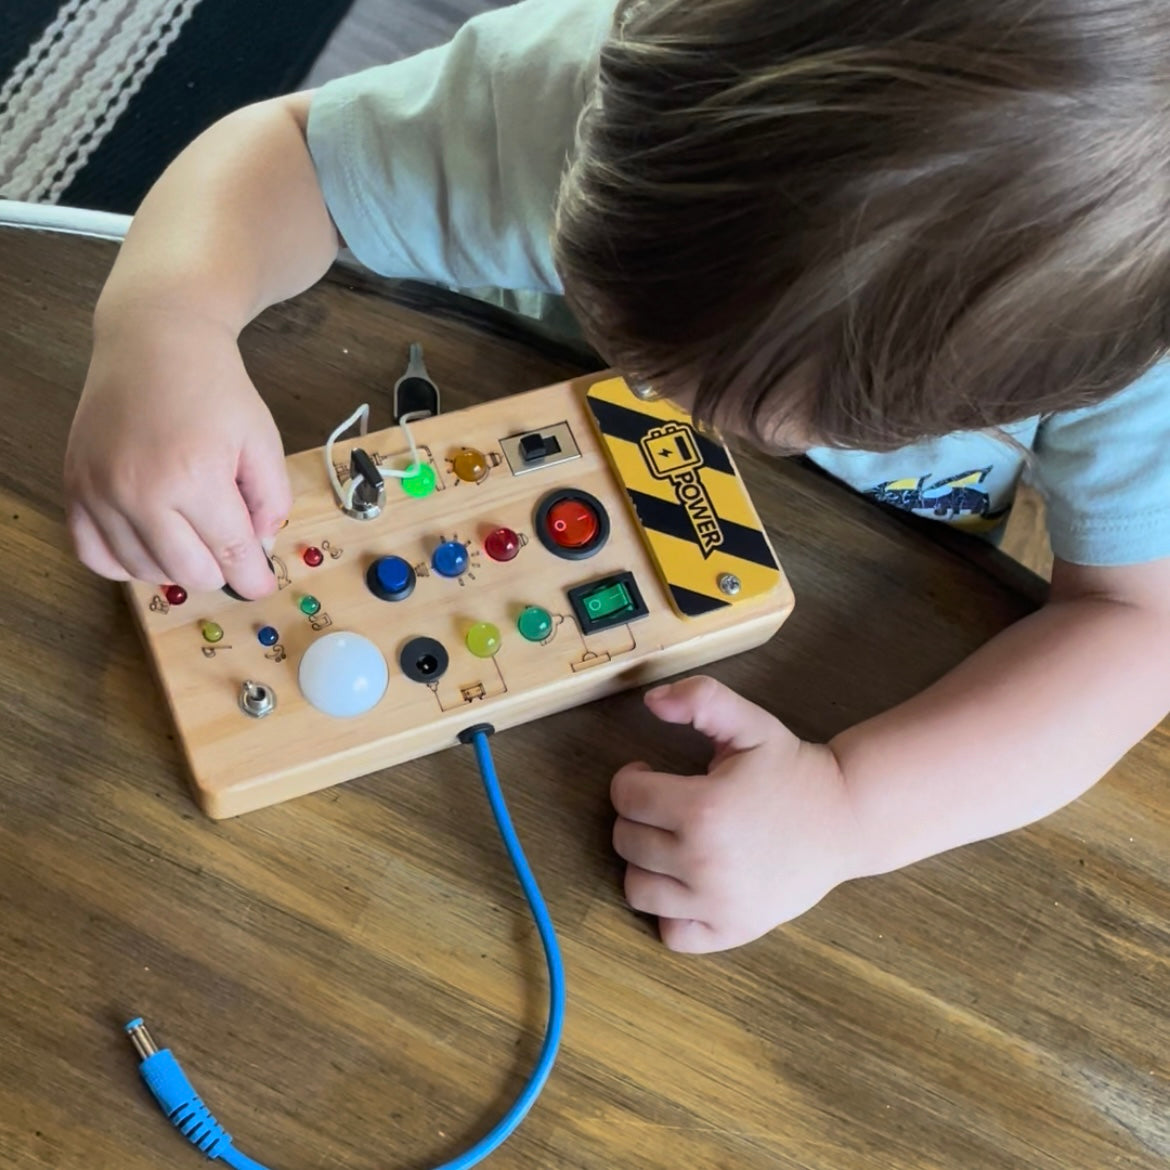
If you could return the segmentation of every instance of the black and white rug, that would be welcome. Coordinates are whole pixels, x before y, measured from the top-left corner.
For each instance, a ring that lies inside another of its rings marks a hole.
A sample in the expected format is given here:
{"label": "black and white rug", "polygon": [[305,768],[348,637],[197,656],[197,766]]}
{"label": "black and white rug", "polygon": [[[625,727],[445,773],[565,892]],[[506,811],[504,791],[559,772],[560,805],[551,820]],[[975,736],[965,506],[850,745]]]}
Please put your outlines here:
{"label": "black and white rug", "polygon": [[131,213],[172,158],[207,126],[237,107],[296,89],[353,0],[0,0],[0,198]]}

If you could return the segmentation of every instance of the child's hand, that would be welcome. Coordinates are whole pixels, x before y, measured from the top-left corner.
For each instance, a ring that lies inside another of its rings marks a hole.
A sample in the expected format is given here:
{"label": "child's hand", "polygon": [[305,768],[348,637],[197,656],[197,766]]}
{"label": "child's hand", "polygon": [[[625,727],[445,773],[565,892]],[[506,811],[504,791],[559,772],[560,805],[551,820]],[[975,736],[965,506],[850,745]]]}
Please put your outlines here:
{"label": "child's hand", "polygon": [[88,376],[71,431],[65,466],[69,526],[80,559],[95,572],[114,579],[132,578],[158,584],[174,582],[192,591],[215,590],[227,582],[244,597],[261,597],[276,588],[262,546],[272,538],[292,505],[280,438],[270,414],[246,374],[233,332],[224,323],[190,314],[140,308],[99,324]]}
{"label": "child's hand", "polygon": [[628,765],[614,776],[611,793],[618,816],[613,835],[615,849],[627,862],[625,893],[633,909],[659,916],[662,940],[674,951],[711,952],[747,943],[812,907],[836,885],[852,876],[858,835],[843,774],[830,748],[801,742],[773,717],[709,677],[696,677],[649,691],[645,701],[656,716],[668,723],[693,725],[713,741],[715,754],[704,777],[655,773],[642,763]]}

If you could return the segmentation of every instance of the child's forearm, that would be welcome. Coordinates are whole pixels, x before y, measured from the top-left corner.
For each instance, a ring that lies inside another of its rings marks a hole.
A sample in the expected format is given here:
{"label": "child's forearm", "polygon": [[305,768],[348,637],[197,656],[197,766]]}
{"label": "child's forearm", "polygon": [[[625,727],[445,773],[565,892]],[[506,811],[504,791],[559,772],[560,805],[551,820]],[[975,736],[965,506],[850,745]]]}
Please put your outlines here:
{"label": "child's forearm", "polygon": [[1091,595],[1054,603],[1005,631],[921,695],[836,737],[831,744],[846,777],[869,856],[863,860],[864,873],[886,872],[949,849],[1026,825],[1062,807],[1089,788],[1170,710],[1170,619],[1163,608],[1132,605]]}
{"label": "child's forearm", "polygon": [[339,242],[319,188],[304,134],[310,96],[303,94],[246,108],[216,123],[182,152],[156,183],[139,208],[99,302],[98,323],[137,307],[153,310],[172,306],[215,318],[237,331],[267,306],[303,291],[323,274],[336,256]]}

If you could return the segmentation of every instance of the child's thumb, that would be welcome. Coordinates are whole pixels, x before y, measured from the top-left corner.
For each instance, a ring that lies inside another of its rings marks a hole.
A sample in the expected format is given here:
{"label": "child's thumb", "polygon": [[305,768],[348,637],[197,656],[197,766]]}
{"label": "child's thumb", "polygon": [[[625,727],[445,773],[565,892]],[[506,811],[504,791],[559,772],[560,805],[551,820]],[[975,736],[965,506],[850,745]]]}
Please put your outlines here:
{"label": "child's thumb", "polygon": [[696,676],[647,691],[645,700],[652,712],[665,722],[676,724],[690,724],[709,738],[732,749],[742,751],[758,746],[780,726],[773,716],[709,676]]}
{"label": "child's thumb", "polygon": [[292,498],[284,458],[278,440],[274,443],[263,437],[246,442],[241,451],[237,471],[238,488],[250,512],[254,531],[259,539],[267,545],[291,512]]}

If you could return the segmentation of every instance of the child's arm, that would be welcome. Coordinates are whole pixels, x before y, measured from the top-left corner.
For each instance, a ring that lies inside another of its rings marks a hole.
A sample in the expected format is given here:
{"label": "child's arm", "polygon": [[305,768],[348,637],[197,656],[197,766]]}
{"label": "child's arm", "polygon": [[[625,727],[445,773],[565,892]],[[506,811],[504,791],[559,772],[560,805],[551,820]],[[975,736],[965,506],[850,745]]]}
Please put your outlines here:
{"label": "child's arm", "polygon": [[836,737],[830,744],[846,776],[856,814],[871,847],[862,872],[873,873],[897,868],[950,848],[1022,826],[1055,811],[1087,790],[1170,711],[1170,559],[1126,568],[1095,569],[1056,562],[1049,605],[1006,630],[921,695]]}
{"label": "child's arm", "polygon": [[1079,797],[1170,709],[1170,559],[1140,566],[1096,570],[1057,563],[1050,604],[995,638],[921,695],[834,738],[828,746],[803,744],[772,717],[709,680],[694,679],[650,693],[647,703],[667,723],[692,723],[716,741],[717,755],[705,778],[660,776],[637,764],[620,771],[614,780],[615,846],[628,861],[627,894],[634,908],[660,915],[663,938],[675,950],[718,950],[747,942],[806,910],[842,881],[895,869],[931,855],[1028,824]]}
{"label": "child's arm", "polygon": [[254,105],[228,115],[201,135],[176,158],[147,195],[137,213],[98,304],[98,322],[145,305],[155,309],[165,306],[211,318],[238,332],[263,309],[305,290],[323,275],[337,255],[339,239],[327,212],[305,139],[311,94],[302,93]]}
{"label": "child's arm", "polygon": [[297,95],[238,111],[213,126],[179,156],[149,193],[136,215],[96,308],[91,365],[71,434],[65,469],[70,525],[79,554],[92,569],[109,577],[179,582],[193,589],[215,589],[226,580],[245,596],[261,596],[275,587],[260,546],[276,531],[290,504],[279,434],[243,367],[235,342],[240,331],[262,308],[304,290],[324,273],[337,253],[338,239],[322,198],[304,137],[309,95]]}

